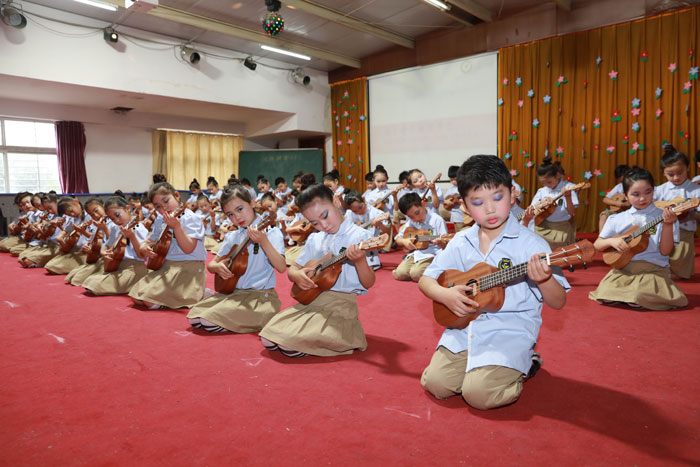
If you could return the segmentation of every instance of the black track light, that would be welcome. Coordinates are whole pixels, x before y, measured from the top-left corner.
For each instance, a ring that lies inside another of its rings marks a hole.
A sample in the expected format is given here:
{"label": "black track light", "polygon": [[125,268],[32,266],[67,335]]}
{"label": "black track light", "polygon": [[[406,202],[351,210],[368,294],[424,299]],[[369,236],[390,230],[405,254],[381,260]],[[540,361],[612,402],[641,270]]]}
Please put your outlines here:
{"label": "black track light", "polygon": [[117,43],[119,39],[119,36],[112,27],[108,27],[103,30],[103,38],[106,42]]}
{"label": "black track light", "polygon": [[20,29],[26,27],[27,23],[27,18],[22,14],[21,10],[13,7],[8,4],[0,7],[0,15],[4,23],[10,26]]}
{"label": "black track light", "polygon": [[196,64],[201,60],[200,54],[193,49],[184,45],[181,49],[181,56],[192,64]]}
{"label": "black track light", "polygon": [[253,71],[255,71],[257,66],[257,64],[253,59],[252,57],[248,57],[243,61],[244,66]]}
{"label": "black track light", "polygon": [[281,7],[281,2],[278,0],[265,0],[265,2],[268,12],[274,12],[278,11]]}

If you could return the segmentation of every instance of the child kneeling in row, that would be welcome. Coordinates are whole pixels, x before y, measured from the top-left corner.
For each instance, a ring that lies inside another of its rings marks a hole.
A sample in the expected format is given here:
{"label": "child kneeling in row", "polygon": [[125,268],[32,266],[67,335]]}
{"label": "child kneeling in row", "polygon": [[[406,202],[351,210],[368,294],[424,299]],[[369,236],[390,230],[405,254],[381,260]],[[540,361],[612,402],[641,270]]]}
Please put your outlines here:
{"label": "child kneeling in row", "polygon": [[482,262],[503,269],[527,262],[527,276],[510,282],[505,289],[505,300],[499,312],[481,314],[464,329],[445,329],[429,365],[423,372],[420,384],[437,398],[441,399],[460,394],[469,405],[478,409],[490,409],[515,402],[520,396],[524,379],[535,374],[542,361],[534,351],[541,323],[542,300],[556,310],[564,306],[569,285],[558,267],[549,267],[538,258],[542,252],[551,252],[546,241],[520,224],[510,215],[512,188],[510,172],[502,161],[494,156],[471,156],[461,167],[458,173],[458,187],[468,213],[475,221],[475,225],[458,233],[425,271],[419,282],[420,289],[430,299],[442,303],[455,315],[463,317],[478,311],[479,304],[466,296],[467,286],[442,287],[436,280],[445,270],[452,269],[467,271]]}

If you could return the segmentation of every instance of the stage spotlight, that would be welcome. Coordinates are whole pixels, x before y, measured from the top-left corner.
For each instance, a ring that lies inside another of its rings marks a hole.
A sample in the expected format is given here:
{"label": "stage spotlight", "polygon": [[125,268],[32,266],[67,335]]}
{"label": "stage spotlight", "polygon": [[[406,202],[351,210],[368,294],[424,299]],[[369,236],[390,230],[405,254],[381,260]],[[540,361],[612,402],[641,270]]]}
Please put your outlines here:
{"label": "stage spotlight", "polygon": [[244,66],[253,71],[255,71],[257,66],[257,64],[253,59],[252,57],[248,57],[243,61]]}
{"label": "stage spotlight", "polygon": [[118,35],[113,28],[109,27],[108,27],[103,30],[103,38],[106,42],[117,43],[119,39]]}
{"label": "stage spotlight", "polygon": [[311,80],[309,76],[305,75],[303,69],[301,68],[297,68],[292,71],[291,72],[291,76],[294,82],[301,85],[305,86],[309,85]]}
{"label": "stage spotlight", "polygon": [[0,6],[0,15],[4,23],[10,26],[20,29],[24,28],[27,24],[27,20],[25,16],[20,12],[22,11],[8,5]]}
{"label": "stage spotlight", "polygon": [[192,64],[197,64],[200,60],[200,54],[193,49],[186,46],[181,47],[181,56]]}

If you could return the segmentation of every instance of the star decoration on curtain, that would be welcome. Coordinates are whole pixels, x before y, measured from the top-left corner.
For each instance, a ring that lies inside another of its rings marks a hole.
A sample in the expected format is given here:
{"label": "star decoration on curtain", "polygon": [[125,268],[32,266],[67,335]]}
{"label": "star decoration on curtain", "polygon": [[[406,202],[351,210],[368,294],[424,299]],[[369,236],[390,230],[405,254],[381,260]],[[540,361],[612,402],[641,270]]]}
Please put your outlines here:
{"label": "star decoration on curtain", "polygon": [[522,85],[522,81],[521,77],[517,77],[515,81],[516,86],[519,87]]}
{"label": "star decoration on curtain", "polygon": [[536,118],[534,118],[532,122],[532,127],[534,128],[538,128],[540,123],[538,119]]}
{"label": "star decoration on curtain", "polygon": [[618,72],[614,70],[611,70],[608,74],[608,75],[613,81],[617,81],[618,77]]}
{"label": "star decoration on curtain", "polygon": [[632,108],[636,108],[640,107],[641,101],[640,99],[635,97],[632,101],[631,104],[632,104]]}
{"label": "star decoration on curtain", "polygon": [[658,108],[655,113],[655,118],[658,119],[662,116],[663,112],[661,108]]}
{"label": "star decoration on curtain", "polygon": [[631,129],[635,132],[639,132],[640,130],[640,124],[638,122],[634,122],[631,127]]}
{"label": "star decoration on curtain", "polygon": [[639,108],[634,108],[631,110],[631,114],[634,116],[639,116],[641,112],[641,109]]}
{"label": "star decoration on curtain", "polygon": [[668,67],[668,69],[671,73],[675,73],[677,69],[676,63],[671,63]]}
{"label": "star decoration on curtain", "polygon": [[534,90],[533,89],[529,89],[531,90],[528,90],[527,95],[529,98],[533,98],[535,94]]}
{"label": "star decoration on curtain", "polygon": [[657,99],[661,97],[663,90],[660,88],[656,88],[655,93],[655,98]]}

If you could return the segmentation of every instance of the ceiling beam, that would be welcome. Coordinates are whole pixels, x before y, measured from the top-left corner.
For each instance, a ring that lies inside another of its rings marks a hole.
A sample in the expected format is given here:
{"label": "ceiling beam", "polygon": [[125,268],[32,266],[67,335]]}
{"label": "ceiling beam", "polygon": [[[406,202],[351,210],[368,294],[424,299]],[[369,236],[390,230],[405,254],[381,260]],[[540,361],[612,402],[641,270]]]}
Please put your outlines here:
{"label": "ceiling beam", "polygon": [[480,19],[485,22],[493,22],[493,17],[489,9],[488,9],[476,1],[472,0],[447,0],[448,3],[455,6],[476,17]]}
{"label": "ceiling beam", "polygon": [[[361,68],[361,61],[356,58],[292,41],[275,38],[262,33],[239,26],[214,19],[163,6],[158,6],[146,12],[147,14],[194,27],[235,37],[242,39],[283,49],[355,68]],[[109,3],[123,8],[123,0],[100,0],[105,3]]]}
{"label": "ceiling beam", "polygon": [[384,40],[409,48],[415,48],[415,41],[410,37],[390,31],[381,27],[375,26],[368,22],[347,15],[341,12],[315,3],[307,0],[282,0],[283,4],[293,7],[297,9],[348,27]]}
{"label": "ceiling beam", "polygon": [[572,4],[572,0],[555,0],[556,4],[563,9],[567,11],[571,11]]}

